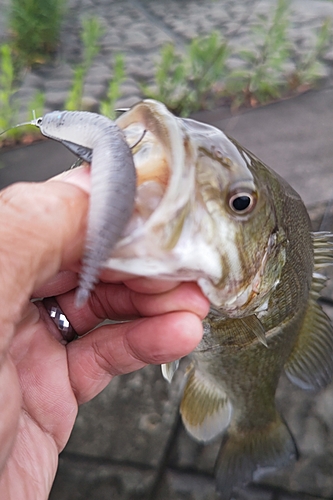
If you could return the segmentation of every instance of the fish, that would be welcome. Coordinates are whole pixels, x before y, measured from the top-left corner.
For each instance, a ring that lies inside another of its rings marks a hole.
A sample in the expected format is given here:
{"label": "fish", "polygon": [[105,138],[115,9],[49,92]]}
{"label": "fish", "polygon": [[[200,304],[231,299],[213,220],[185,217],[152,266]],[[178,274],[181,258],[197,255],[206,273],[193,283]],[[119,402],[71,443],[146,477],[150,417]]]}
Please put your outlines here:
{"label": "fish", "polygon": [[[284,373],[294,385],[307,390],[320,390],[331,381],[333,374],[333,326],[318,301],[326,280],[321,268],[333,263],[333,235],[329,232],[313,232],[307,211],[299,195],[287,182],[250,152],[217,128],[188,118],[175,117],[161,102],[148,99],[138,103],[121,115],[116,121],[130,147],[136,171],[136,190],[132,215],[107,259],[102,263],[105,268],[123,271],[132,275],[172,280],[196,281],[211,305],[210,312],[203,322],[203,338],[191,355],[180,411],[184,425],[189,434],[199,441],[208,442],[221,435],[221,445],[215,468],[217,490],[222,500],[230,500],[234,487],[242,487],[259,477],[268,469],[284,467],[298,458],[297,446],[285,421],[276,408],[275,395],[280,376]],[[176,361],[162,366],[162,374],[170,382],[180,362]],[[89,159],[89,148],[82,156]]]}
{"label": "fish", "polygon": [[[210,312],[203,322],[204,336],[192,355],[180,409],[183,422],[189,434],[199,441],[207,443],[218,436],[223,436],[215,469],[217,489],[222,500],[230,500],[234,487],[243,487],[269,469],[284,467],[298,458],[297,446],[287,425],[276,408],[275,395],[280,377],[284,372],[293,384],[307,390],[320,390],[331,381],[333,373],[333,327],[317,300],[326,281],[321,268],[333,262],[333,235],[328,232],[313,232],[307,211],[301,198],[287,182],[254,155],[212,125],[173,116],[161,102],[146,100],[134,106],[116,121],[130,144],[138,141],[132,152],[138,178],[135,210],[122,238],[116,245],[105,267],[131,272],[136,275],[196,281],[212,305]],[[170,382],[178,365],[178,361],[162,366],[163,374]]]}

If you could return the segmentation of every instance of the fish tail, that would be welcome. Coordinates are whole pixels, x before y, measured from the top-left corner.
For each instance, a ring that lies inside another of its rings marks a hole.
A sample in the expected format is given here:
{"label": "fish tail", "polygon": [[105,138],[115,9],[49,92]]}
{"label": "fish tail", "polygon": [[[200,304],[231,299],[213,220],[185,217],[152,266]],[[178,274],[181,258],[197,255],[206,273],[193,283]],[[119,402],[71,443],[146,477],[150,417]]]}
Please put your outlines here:
{"label": "fish tail", "polygon": [[277,469],[289,464],[291,460],[297,459],[298,455],[295,442],[288,428],[276,412],[276,420],[263,427],[259,427],[254,429],[249,428],[242,431],[233,424],[224,435],[215,468],[217,484],[217,489],[220,500],[230,500],[234,487],[242,487],[253,480],[259,478],[268,468],[273,469]]}

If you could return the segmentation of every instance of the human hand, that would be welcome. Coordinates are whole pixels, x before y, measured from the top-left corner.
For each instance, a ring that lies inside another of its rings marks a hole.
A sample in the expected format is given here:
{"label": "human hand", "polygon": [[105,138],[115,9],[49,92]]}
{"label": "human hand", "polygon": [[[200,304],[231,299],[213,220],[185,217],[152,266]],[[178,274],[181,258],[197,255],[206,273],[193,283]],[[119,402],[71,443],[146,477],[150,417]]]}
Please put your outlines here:
{"label": "human hand", "polygon": [[[0,497],[9,500],[26,499],[43,500],[48,497],[57,467],[58,454],[66,444],[74,424],[79,404],[88,401],[98,394],[115,375],[136,370],[148,363],[163,363],[182,357],[195,348],[202,335],[201,319],[207,314],[209,305],[195,284],[185,284],[137,279],[130,280],[116,273],[105,273],[87,305],[80,311],[73,306],[79,261],[83,248],[88,204],[89,178],[87,168],[71,172],[45,183],[15,185],[0,193],[0,301],[0,406],[1,410],[0,425]],[[56,296],[56,300],[79,337],[94,328],[105,318],[133,320],[122,324],[100,326],[87,335],[65,345],[59,331],[45,309],[43,301],[29,302],[32,295],[39,296]]]}

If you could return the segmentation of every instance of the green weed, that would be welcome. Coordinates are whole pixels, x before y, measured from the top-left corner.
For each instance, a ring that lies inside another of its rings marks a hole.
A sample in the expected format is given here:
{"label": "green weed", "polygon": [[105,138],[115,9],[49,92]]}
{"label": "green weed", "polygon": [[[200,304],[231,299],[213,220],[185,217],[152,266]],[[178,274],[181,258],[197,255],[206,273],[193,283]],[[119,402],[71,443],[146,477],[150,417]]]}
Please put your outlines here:
{"label": "green weed", "polygon": [[290,77],[290,87],[295,89],[303,87],[310,87],[315,85],[322,76],[323,72],[323,65],[320,61],[329,45],[332,37],[332,24],[330,19],[326,19],[320,28],[317,33],[316,40],[313,48],[310,50],[301,58],[296,59],[296,70]]}
{"label": "green weed", "polygon": [[[12,144],[20,140],[23,136],[27,134],[31,137],[31,135],[39,135],[39,131],[29,126],[16,127],[18,120],[18,113],[19,107],[18,103],[15,99],[16,86],[15,69],[11,47],[7,44],[0,45],[0,134],[6,130],[6,134],[0,135],[0,147],[4,144]],[[45,96],[43,92],[38,91],[28,105],[28,110],[26,120],[28,121],[33,118],[33,111],[38,116],[42,116],[44,108]]]}
{"label": "green weed", "polygon": [[111,119],[115,119],[116,116],[115,111],[116,101],[120,98],[121,94],[120,87],[125,78],[125,69],[124,58],[122,54],[117,54],[115,57],[113,76],[112,80],[109,83],[108,89],[107,96],[106,100],[102,101],[100,105],[100,111],[103,115],[107,116]]}
{"label": "green weed", "polygon": [[161,53],[161,60],[156,69],[155,82],[154,86],[142,85],[142,90],[146,96],[162,101],[173,111],[184,116],[203,107],[209,107],[212,103],[217,84],[226,73],[226,60],[229,53],[226,42],[222,40],[218,33],[214,32],[208,36],[195,38],[186,48],[186,54],[181,54],[176,52],[175,48],[172,44],[168,44],[163,47]]}
{"label": "green weed", "polygon": [[89,17],[82,20],[82,26],[81,39],[83,46],[82,62],[75,68],[73,81],[68,98],[65,104],[65,109],[70,110],[82,110],[82,104],[84,80],[89,69],[93,61],[100,49],[99,40],[103,34],[103,30],[99,20],[97,17]]}
{"label": "green weed", "polygon": [[[330,41],[332,33],[330,21],[325,21],[316,36],[316,42],[313,49],[302,55],[297,50],[288,33],[290,22],[290,0],[277,0],[275,10],[271,16],[258,16],[258,20],[252,28],[252,47],[244,48],[232,48],[215,32],[206,37],[196,37],[186,49],[185,54],[178,53],[173,45],[169,44],[162,47],[159,62],[156,68],[154,83],[150,85],[142,85],[143,93],[147,96],[164,102],[170,110],[184,116],[201,109],[209,108],[215,103],[228,103],[233,110],[243,106],[255,106],[288,96],[315,85],[321,79],[323,66],[320,61]],[[239,68],[229,70],[230,58],[239,60]]]}
{"label": "green weed", "polygon": [[[9,129],[16,124],[15,121],[17,117],[18,107],[13,98],[13,94],[16,90],[14,85],[15,77],[14,63],[11,48],[7,43],[0,46],[0,132]],[[17,129],[13,129],[8,132],[8,136],[15,137],[18,133]]]}
{"label": "green weed", "polygon": [[236,108],[242,105],[255,105],[258,103],[264,103],[277,98],[284,92],[287,85],[287,81],[285,77],[285,71],[286,63],[290,55],[291,45],[287,32],[289,24],[289,4],[288,0],[278,0],[276,9],[271,21],[262,15],[252,29],[252,33],[254,44],[253,48],[239,50],[236,54],[244,63],[243,67],[228,73],[225,83],[224,95],[230,99],[232,107]]}
{"label": "green weed", "polygon": [[52,55],[56,50],[59,39],[60,28],[64,12],[64,0],[11,0],[11,8],[9,18],[9,25],[13,40],[12,45],[17,57],[21,64],[28,67],[36,63],[42,63],[49,60]]}

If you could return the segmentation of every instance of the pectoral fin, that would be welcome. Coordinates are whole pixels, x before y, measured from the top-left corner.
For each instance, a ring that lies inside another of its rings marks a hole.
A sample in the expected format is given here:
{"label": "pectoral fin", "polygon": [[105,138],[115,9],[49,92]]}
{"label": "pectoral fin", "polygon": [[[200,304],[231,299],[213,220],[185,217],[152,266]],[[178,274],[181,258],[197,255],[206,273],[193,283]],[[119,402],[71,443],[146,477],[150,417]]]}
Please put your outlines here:
{"label": "pectoral fin", "polygon": [[315,273],[313,279],[309,302],[300,332],[295,345],[285,365],[284,369],[290,381],[303,389],[316,390],[324,387],[331,381],[333,374],[333,328],[329,318],[318,303],[319,294],[325,283],[325,278],[319,274]]}
{"label": "pectoral fin", "polygon": [[183,422],[188,432],[196,439],[200,441],[209,441],[225,430],[229,424],[231,415],[231,405],[226,395],[223,390],[216,387],[208,380],[207,380],[194,368],[190,373],[188,378],[180,408]]}
{"label": "pectoral fin", "polygon": [[259,319],[254,314],[243,319],[240,319],[240,321],[244,326],[249,331],[253,332],[260,342],[266,347],[268,346],[266,338],[266,333],[264,328],[262,324]]}

